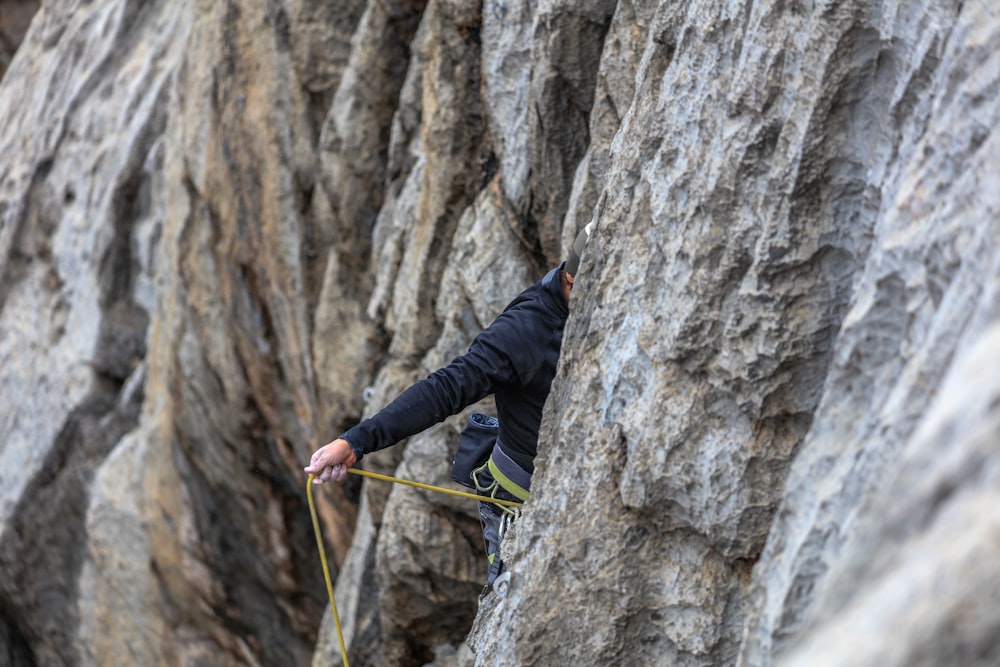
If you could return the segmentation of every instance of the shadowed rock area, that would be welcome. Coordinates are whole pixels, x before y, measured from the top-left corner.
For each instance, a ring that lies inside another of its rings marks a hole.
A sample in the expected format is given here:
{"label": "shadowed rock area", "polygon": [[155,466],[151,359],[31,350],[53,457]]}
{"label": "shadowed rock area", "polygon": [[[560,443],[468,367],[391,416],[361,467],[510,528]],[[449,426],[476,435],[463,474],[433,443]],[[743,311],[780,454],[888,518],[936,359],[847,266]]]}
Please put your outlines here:
{"label": "shadowed rock area", "polygon": [[[206,1],[59,0],[0,3],[0,527],[0,663],[12,665],[331,665],[341,661],[306,503],[303,469],[310,453],[461,352],[516,294],[564,258],[578,230],[596,223],[574,290],[559,369],[545,412],[532,496],[502,548],[512,575],[508,595],[478,598],[486,572],[477,511],[470,501],[354,477],[316,492],[351,666],[485,667],[494,665],[987,666],[1000,662],[1000,458],[1000,138],[1000,10],[987,0],[892,2],[561,0]],[[464,413],[362,462],[370,470],[445,486]]]}
{"label": "shadowed rock area", "polygon": [[0,80],[4,74],[23,39],[32,19],[40,4],[38,0],[2,0],[0,4]]}

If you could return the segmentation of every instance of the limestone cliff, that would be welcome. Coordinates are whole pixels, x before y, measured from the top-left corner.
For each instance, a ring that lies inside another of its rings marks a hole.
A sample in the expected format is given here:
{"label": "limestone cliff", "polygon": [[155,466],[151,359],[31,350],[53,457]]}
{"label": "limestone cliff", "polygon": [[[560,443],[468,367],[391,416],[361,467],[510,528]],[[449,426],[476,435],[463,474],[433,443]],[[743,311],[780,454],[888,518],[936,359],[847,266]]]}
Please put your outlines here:
{"label": "limestone cliff", "polygon": [[[467,501],[356,479],[318,492],[352,665],[928,665],[995,665],[1000,659],[1000,365],[1000,63],[1000,9],[987,0],[863,1],[428,0],[259,1],[45,0],[0,82],[0,662],[12,665],[328,665],[340,660],[306,506],[302,467],[313,450],[461,351],[516,293],[562,259],[578,229],[596,223],[574,292],[558,377],[546,410],[533,495],[504,548],[513,576],[507,597],[477,599],[484,573],[476,511]],[[445,485],[462,418],[458,416],[364,462],[366,468]]]}

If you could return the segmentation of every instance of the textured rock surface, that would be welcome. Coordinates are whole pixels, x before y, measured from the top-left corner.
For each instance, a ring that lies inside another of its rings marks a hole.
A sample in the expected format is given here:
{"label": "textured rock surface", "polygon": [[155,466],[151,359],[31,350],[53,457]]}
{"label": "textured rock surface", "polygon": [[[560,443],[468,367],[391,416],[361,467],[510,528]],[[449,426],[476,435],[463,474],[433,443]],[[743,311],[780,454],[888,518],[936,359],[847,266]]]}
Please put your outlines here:
{"label": "textured rock surface", "polygon": [[[305,504],[301,467],[310,451],[464,349],[515,294],[559,260],[578,229],[593,219],[597,228],[574,293],[559,377],[546,412],[533,498],[503,549],[513,573],[509,597],[476,602],[484,571],[476,511],[466,501],[356,480],[318,493],[352,665],[638,664],[647,665],[992,665],[1000,658],[998,481],[1000,312],[1000,117],[1000,12],[987,2],[535,0],[226,1],[61,0],[43,3],[0,86],[0,661],[12,665],[328,665],[340,660]],[[462,415],[364,461],[372,469],[445,485]]]}
{"label": "textured rock surface", "polygon": [[[1000,119],[1000,105],[993,94],[1000,79],[998,10],[969,2],[957,16],[949,6],[913,14],[902,11],[882,31],[910,44],[922,65],[908,68],[896,57],[895,71],[912,71],[910,82],[893,86],[891,118],[902,118],[897,108],[913,109],[899,126],[899,142],[882,186],[882,202],[870,252],[834,350],[834,359],[813,429],[793,467],[770,542],[761,559],[749,605],[754,610],[744,646],[744,665],[762,664],[822,616],[831,627],[836,622],[863,623],[865,631],[843,647],[848,656],[824,650],[826,663],[813,651],[808,664],[983,664],[995,662],[998,654],[996,597],[987,553],[996,553],[996,525],[989,512],[970,512],[966,504],[988,503],[998,490],[990,471],[999,437],[995,406],[988,408],[998,380],[981,376],[996,348],[995,324],[998,317],[1000,230],[995,221],[1000,205],[996,186],[1000,143],[992,130]],[[936,522],[953,511],[964,515],[948,522],[955,535],[940,538]],[[812,601],[825,590],[824,599],[853,601],[814,612]],[[874,647],[870,637],[891,627],[896,643]],[[880,605],[877,617],[861,609],[861,599]],[[962,564],[952,550],[980,555]],[[910,588],[903,606],[892,587]],[[932,556],[921,544],[928,541],[941,549]],[[959,361],[969,354],[981,361]]]}

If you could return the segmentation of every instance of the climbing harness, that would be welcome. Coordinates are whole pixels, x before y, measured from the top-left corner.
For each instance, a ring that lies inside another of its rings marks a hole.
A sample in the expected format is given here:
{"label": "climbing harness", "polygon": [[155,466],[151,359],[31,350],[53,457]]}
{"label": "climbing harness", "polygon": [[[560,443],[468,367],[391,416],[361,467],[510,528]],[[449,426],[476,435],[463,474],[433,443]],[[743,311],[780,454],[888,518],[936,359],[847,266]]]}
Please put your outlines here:
{"label": "climbing harness", "polygon": [[[437,492],[449,495],[473,499],[480,502],[493,503],[505,511],[506,524],[501,524],[504,533],[519,511],[520,501],[495,497],[495,490],[492,496],[484,496],[398,478],[355,468],[348,468],[347,472],[357,475]],[[307,481],[307,498],[328,595],[332,611],[344,667],[349,667],[348,657],[341,624],[335,600],[334,591],[313,494],[313,481],[317,474],[311,474]],[[506,579],[503,591],[506,593]]]}
{"label": "climbing harness", "polygon": [[[523,502],[527,500],[530,494],[530,486],[531,474],[522,468],[502,450],[498,440],[493,446],[490,454],[485,463],[472,472],[471,477],[475,488],[482,495],[488,496],[496,501],[502,500]],[[515,514],[515,511],[510,509],[506,502],[499,508],[510,514]]]}

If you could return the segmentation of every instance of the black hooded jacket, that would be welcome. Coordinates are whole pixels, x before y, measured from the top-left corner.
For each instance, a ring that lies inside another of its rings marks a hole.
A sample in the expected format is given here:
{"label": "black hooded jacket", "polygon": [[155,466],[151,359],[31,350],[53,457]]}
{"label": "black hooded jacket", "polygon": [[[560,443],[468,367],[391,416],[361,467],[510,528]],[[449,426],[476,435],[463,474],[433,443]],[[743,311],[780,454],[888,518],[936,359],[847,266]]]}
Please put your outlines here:
{"label": "black hooded jacket", "polygon": [[560,286],[557,268],[516,297],[486,330],[476,337],[465,354],[411,386],[377,414],[347,431],[341,437],[348,441],[359,459],[365,454],[390,446],[441,421],[489,395],[494,394],[500,426],[499,440],[503,451],[528,472],[532,472],[543,406],[550,390],[557,366],[568,308]]}

